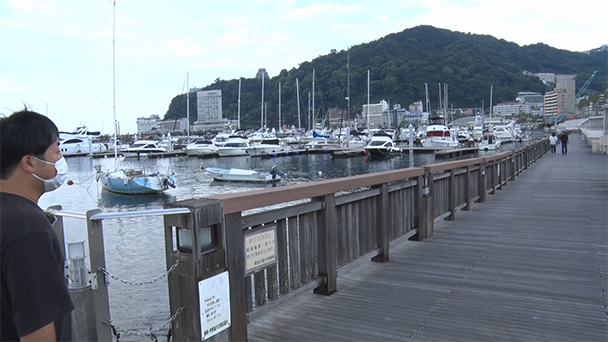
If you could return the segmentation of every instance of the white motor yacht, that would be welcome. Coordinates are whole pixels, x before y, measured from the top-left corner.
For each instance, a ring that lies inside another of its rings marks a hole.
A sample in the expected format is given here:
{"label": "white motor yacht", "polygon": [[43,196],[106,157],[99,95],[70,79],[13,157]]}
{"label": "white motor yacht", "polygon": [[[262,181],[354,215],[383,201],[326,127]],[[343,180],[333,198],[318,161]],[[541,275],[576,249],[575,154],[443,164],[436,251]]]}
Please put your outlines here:
{"label": "white motor yacht", "polygon": [[217,152],[220,157],[229,156],[244,156],[249,155],[248,149],[250,148],[249,141],[247,138],[240,136],[232,136],[221,146],[217,146]]}
{"label": "white motor yacht", "polygon": [[159,146],[157,142],[152,140],[139,140],[131,145],[130,147],[122,151],[123,157],[144,157],[151,153],[157,153],[166,152],[166,148]]}
{"label": "white motor yacht", "polygon": [[265,138],[258,143],[252,144],[247,150],[248,154],[252,156],[260,156],[266,154],[278,154],[287,152],[291,151],[291,147],[286,144],[282,143],[278,138]]}
{"label": "white motor yacht", "polygon": [[188,156],[205,156],[210,155],[217,154],[217,147],[212,141],[208,140],[197,140],[187,145],[185,149]]}
{"label": "white motor yacht", "polygon": [[98,142],[94,142],[88,137],[74,137],[63,139],[62,140],[60,136],[59,148],[63,156],[69,156],[88,155],[92,153],[104,152],[108,150],[105,144]]}
{"label": "white motor yacht", "polygon": [[401,148],[396,147],[391,137],[388,134],[378,133],[373,136],[369,142],[365,147],[365,150],[368,155],[372,157],[389,157],[398,155],[402,153]]}

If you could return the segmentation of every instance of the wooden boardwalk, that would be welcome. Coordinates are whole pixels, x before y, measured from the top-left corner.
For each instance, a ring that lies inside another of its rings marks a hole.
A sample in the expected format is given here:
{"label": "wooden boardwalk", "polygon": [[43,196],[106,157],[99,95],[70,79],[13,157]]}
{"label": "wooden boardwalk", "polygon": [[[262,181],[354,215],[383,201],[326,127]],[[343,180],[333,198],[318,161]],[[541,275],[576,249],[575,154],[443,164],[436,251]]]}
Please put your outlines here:
{"label": "wooden boardwalk", "polygon": [[459,341],[608,341],[607,283],[608,159],[606,155],[592,154],[579,135],[572,134],[569,154],[547,154],[484,203],[473,205],[471,211],[457,211],[455,221],[436,221],[434,236],[419,243],[398,238],[390,245],[390,261],[383,264],[370,261],[370,254],[338,270],[338,291],[331,296],[313,295],[311,289],[290,294],[251,317],[248,332],[248,341],[402,341],[406,340]]}

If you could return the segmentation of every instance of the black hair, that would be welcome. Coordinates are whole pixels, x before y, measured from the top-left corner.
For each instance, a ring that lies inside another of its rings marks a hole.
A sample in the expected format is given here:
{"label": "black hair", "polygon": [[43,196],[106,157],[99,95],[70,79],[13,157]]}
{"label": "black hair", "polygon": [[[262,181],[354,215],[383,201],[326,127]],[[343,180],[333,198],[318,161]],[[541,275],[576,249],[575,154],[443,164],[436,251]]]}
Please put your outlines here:
{"label": "black hair", "polygon": [[7,179],[12,173],[24,155],[42,156],[49,147],[58,139],[59,133],[55,124],[47,117],[38,113],[26,109],[15,112],[8,117],[0,118],[0,179]]}

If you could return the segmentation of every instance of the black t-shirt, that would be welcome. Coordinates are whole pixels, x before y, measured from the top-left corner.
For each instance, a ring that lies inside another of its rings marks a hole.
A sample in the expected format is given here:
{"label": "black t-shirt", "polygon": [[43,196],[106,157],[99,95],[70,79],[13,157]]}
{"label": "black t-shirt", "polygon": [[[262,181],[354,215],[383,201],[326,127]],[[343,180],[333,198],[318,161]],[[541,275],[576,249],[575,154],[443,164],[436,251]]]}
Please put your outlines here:
{"label": "black t-shirt", "polygon": [[59,241],[43,211],[33,202],[21,196],[0,192],[0,214],[1,252],[0,287],[1,296],[0,341],[14,341],[47,325],[54,321],[58,341],[71,340],[71,312],[74,308],[64,275],[64,257],[60,248]]}
{"label": "black t-shirt", "polygon": [[562,143],[567,143],[568,141],[568,135],[564,133],[561,136],[560,134],[560,139]]}

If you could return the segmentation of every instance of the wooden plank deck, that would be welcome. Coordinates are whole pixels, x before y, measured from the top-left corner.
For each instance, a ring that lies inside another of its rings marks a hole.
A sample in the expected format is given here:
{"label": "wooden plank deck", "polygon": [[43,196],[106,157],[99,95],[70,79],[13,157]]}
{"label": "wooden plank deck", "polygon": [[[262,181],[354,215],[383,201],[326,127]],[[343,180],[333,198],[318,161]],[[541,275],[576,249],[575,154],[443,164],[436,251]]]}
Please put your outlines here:
{"label": "wooden plank deck", "polygon": [[592,154],[579,135],[572,134],[569,154],[547,154],[484,203],[474,204],[469,212],[457,211],[455,221],[436,221],[434,236],[421,242],[399,239],[392,242],[390,248],[390,261],[384,264],[371,262],[371,253],[338,270],[338,291],[331,296],[313,295],[311,290],[288,295],[286,301],[278,303],[253,316],[248,327],[248,341],[401,341],[405,340],[472,341],[532,340],[537,341],[608,341],[607,283],[608,159],[606,155]]}

